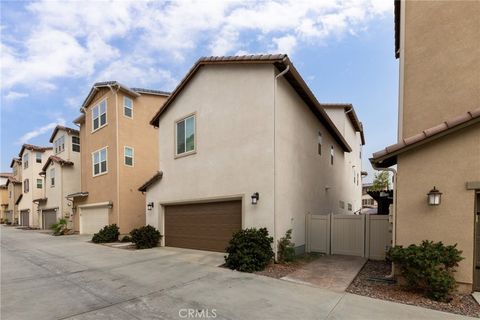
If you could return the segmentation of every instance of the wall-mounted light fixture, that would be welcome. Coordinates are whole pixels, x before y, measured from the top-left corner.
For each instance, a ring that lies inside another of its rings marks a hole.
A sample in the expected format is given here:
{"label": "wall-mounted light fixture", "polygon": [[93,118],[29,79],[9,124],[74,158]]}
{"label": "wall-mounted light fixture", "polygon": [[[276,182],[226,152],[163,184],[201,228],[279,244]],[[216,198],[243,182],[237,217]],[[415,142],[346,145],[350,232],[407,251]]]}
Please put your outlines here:
{"label": "wall-mounted light fixture", "polygon": [[147,210],[151,211],[153,209],[154,205],[154,203],[153,202],[149,202],[147,205]]}
{"label": "wall-mounted light fixture", "polygon": [[260,193],[256,192],[252,194],[251,199],[251,203],[252,205],[256,205],[259,199],[259,194]]}
{"label": "wall-mounted light fixture", "polygon": [[436,206],[440,204],[441,202],[441,197],[442,193],[434,186],[432,190],[427,194],[428,200],[428,204],[431,206]]}

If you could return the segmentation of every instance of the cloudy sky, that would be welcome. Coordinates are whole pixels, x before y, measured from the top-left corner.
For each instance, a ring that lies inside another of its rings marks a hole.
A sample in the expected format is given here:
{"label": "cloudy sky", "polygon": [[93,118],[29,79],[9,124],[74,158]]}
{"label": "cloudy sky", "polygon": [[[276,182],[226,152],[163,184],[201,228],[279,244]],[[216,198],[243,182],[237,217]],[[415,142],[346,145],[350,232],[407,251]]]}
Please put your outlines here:
{"label": "cloudy sky", "polygon": [[[293,0],[289,1],[40,1],[1,1],[1,171],[8,171],[11,158],[17,154],[22,143],[47,144],[52,128],[58,123],[74,126],[71,121],[79,115],[79,107],[94,81],[115,80],[131,86],[171,91],[199,56],[265,53],[287,53],[313,91],[321,102],[348,102],[353,104],[365,128],[367,143],[364,154],[368,155],[395,141],[398,80],[398,62],[394,58],[393,0]],[[364,167],[371,168],[365,156]]]}

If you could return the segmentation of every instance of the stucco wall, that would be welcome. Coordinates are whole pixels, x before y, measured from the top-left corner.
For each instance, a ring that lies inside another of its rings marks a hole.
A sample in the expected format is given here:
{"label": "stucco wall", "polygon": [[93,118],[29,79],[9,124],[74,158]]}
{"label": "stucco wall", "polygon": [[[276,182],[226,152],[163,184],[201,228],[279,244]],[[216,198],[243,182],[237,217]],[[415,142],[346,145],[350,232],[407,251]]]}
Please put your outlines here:
{"label": "stucco wall", "polygon": [[[397,192],[397,232],[396,237],[398,245],[407,245],[420,242],[425,239],[437,241],[442,241],[446,244],[458,243],[458,248],[463,251],[464,260],[460,263],[456,277],[458,282],[472,283],[474,248],[474,191],[466,189],[465,182],[470,181],[480,181],[480,123],[467,128],[399,156],[398,163]],[[435,186],[442,192],[442,203],[438,206],[428,206],[426,194]],[[462,165],[458,165],[461,159]]]}
{"label": "stucco wall", "polygon": [[[201,68],[161,118],[158,132],[160,139],[160,154],[159,167],[164,173],[163,178],[148,190],[146,202],[155,202],[154,210],[147,212],[146,222],[160,229],[163,235],[163,210],[159,203],[179,202],[224,197],[239,198],[243,197],[243,227],[267,227],[273,233],[273,86],[273,65],[215,65]],[[197,152],[192,155],[174,159],[174,126],[176,121],[196,111],[196,124]],[[260,200],[256,206],[250,204],[250,195],[255,192],[260,192]]]}
{"label": "stucco wall", "polygon": [[404,66],[403,127],[403,137],[411,136],[480,105],[480,1],[401,1],[405,8],[405,46],[403,55]]}

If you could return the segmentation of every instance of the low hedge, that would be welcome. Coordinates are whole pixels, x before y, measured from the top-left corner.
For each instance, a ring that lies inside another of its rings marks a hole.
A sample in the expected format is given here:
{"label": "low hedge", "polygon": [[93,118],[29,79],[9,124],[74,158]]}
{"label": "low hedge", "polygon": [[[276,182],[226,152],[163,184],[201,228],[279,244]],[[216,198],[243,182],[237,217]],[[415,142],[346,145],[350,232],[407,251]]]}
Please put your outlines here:
{"label": "low hedge", "polygon": [[136,246],[139,249],[145,249],[155,247],[157,246],[162,236],[158,230],[151,226],[149,225],[136,229],[135,229],[130,232],[131,240]]}
{"label": "low hedge", "polygon": [[111,224],[113,225],[108,225],[103,228],[97,233],[95,233],[92,239],[92,242],[97,243],[105,243],[114,242],[118,241],[119,233],[119,227],[115,224]]}

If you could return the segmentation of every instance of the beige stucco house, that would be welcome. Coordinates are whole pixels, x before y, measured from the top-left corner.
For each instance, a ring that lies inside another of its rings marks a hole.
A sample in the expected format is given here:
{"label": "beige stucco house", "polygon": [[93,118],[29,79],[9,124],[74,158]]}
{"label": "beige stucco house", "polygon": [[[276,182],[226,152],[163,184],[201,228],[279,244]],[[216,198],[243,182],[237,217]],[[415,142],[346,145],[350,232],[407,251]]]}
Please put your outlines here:
{"label": "beige stucco house", "polygon": [[26,227],[40,228],[41,224],[41,218],[38,209],[38,203],[33,200],[41,198],[44,192],[44,186],[42,177],[39,176],[39,172],[41,171],[43,166],[52,152],[52,147],[44,147],[28,144],[24,144],[19,153],[19,157],[21,160],[22,171],[21,172],[22,193],[17,201],[19,217],[19,224]]}
{"label": "beige stucco house", "polygon": [[19,222],[18,204],[22,197],[22,166],[20,158],[13,158],[10,165],[12,169],[12,176],[7,178],[6,184],[8,193],[8,204],[7,208],[5,212],[5,217],[10,223],[14,224],[18,224]]}
{"label": "beige stucco house", "polygon": [[[404,246],[427,239],[457,245],[465,258],[460,264],[456,277],[462,291],[480,290],[480,230],[479,226],[480,202],[480,1],[402,1],[396,3],[396,55],[400,60],[399,125],[398,143],[374,154],[371,163],[378,168],[387,168],[396,164],[398,169],[395,189],[396,207],[394,218],[394,244]],[[442,193],[440,202],[430,206],[426,195],[434,188]]]}
{"label": "beige stucco house", "polygon": [[118,224],[121,233],[126,234],[134,228],[145,225],[145,197],[136,190],[158,167],[158,130],[149,125],[150,120],[170,94],[162,91],[127,87],[115,81],[97,83],[92,87],[81,108],[82,115],[73,122],[80,126],[81,155],[81,187],[79,191],[68,195],[68,199],[73,201],[73,215],[74,229],[84,234],[92,234],[108,224]]}
{"label": "beige stucco house", "polygon": [[5,220],[6,216],[6,212],[8,209],[8,188],[7,184],[8,178],[12,178],[12,173],[0,173],[0,218]]}
{"label": "beige stucco house", "polygon": [[[344,172],[354,143],[360,147],[356,132],[354,142],[350,143],[327,113],[326,108],[319,103],[287,56],[271,55],[202,58],[195,64],[150,123],[158,128],[160,157],[157,167],[160,171],[138,189],[146,194],[146,223],[158,228],[164,236],[162,245],[217,251],[224,251],[234,231],[250,227],[266,227],[274,238],[274,247],[288,229],[292,229],[297,251],[302,252],[305,246],[305,220],[307,214],[345,213],[347,203],[357,206],[361,200],[361,191],[357,194],[346,192],[355,188],[346,188]],[[352,122],[345,122],[345,111],[342,106],[338,121],[344,126],[350,126]],[[349,184],[354,185],[353,173],[349,170]],[[344,201],[344,210],[339,205],[340,201]]]}
{"label": "beige stucco house", "polygon": [[67,219],[70,229],[73,225],[73,216],[72,201],[66,198],[68,195],[81,191],[80,141],[79,130],[62,126],[59,125],[54,129],[49,142],[52,143],[53,153],[45,162],[39,175],[43,178],[43,193],[41,197],[33,200],[34,202],[38,203],[41,221],[40,224],[41,228],[48,229],[61,218]]}

